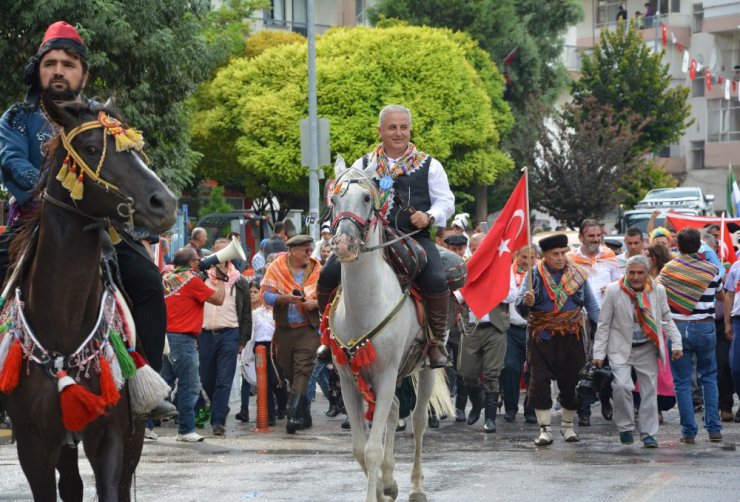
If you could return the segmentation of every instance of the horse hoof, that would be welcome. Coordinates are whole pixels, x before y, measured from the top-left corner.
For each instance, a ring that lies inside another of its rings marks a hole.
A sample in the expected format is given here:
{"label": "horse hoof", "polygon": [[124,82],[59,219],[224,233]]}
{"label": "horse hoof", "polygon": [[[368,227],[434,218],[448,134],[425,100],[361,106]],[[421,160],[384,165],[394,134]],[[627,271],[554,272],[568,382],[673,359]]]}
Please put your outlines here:
{"label": "horse hoof", "polygon": [[409,498],[409,502],[428,502],[428,500],[426,494],[422,492],[416,492],[418,493],[414,493],[410,494]]}
{"label": "horse hoof", "polygon": [[384,488],[383,493],[386,497],[387,496],[391,498],[391,500],[395,501],[398,495],[398,487],[396,482],[393,482],[393,485],[389,487]]}

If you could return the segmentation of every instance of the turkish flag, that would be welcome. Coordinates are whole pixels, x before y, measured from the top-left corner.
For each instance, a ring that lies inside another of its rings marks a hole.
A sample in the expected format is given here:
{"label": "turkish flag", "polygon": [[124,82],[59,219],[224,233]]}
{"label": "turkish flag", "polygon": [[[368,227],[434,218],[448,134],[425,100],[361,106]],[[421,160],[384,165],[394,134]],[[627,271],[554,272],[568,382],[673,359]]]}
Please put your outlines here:
{"label": "turkish flag", "polygon": [[686,227],[696,228],[702,230],[707,226],[713,224],[721,225],[724,220],[725,227],[721,234],[723,234],[723,240],[720,244],[720,259],[725,262],[733,263],[737,260],[736,253],[733,242],[737,242],[737,238],[740,234],[740,218],[724,218],[716,217],[694,216],[686,215],[675,213],[666,213],[666,218],[673,226],[676,231]]}
{"label": "turkish flag", "polygon": [[693,58],[692,58],[690,63],[689,72],[689,76],[692,81],[695,80],[696,76],[696,71],[697,61]]}
{"label": "turkish flag", "polygon": [[663,47],[666,47],[667,43],[667,28],[666,24],[663,22],[661,23],[662,39],[662,43]]}
{"label": "turkish flag", "polygon": [[509,293],[512,258],[512,254],[529,243],[528,209],[526,177],[523,175],[492,228],[467,263],[468,278],[466,284],[460,291],[469,307],[479,319],[503,301]]}
{"label": "turkish flag", "polygon": [[712,79],[711,74],[709,70],[707,70],[705,76],[706,85],[709,92],[710,91],[712,90]]}

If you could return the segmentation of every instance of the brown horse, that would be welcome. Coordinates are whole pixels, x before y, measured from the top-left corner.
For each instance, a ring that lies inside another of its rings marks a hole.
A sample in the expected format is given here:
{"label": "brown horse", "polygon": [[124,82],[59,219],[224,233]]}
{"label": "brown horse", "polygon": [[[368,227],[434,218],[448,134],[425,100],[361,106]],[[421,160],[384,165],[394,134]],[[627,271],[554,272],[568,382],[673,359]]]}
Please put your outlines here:
{"label": "brown horse", "polygon": [[[23,246],[28,252],[20,279],[16,284],[24,301],[23,311],[29,327],[50,357],[67,361],[96,326],[105,289],[100,267],[104,236],[101,228],[113,222],[135,224],[159,233],[170,228],[175,222],[176,198],[147,166],[135,148],[117,148],[114,134],[127,130],[111,128],[112,102],[102,105],[74,103],[61,107],[44,99],[44,109],[51,120],[62,128],[48,146],[45,189],[41,193],[40,211],[17,237],[13,247]],[[57,381],[48,367],[24,359],[20,380],[14,391],[1,396],[14,426],[19,460],[36,501],[56,501],[55,468],[59,471],[59,492],[63,500],[82,500],[83,489],[77,463],[76,441],[81,439],[94,473],[99,501],[129,500],[131,481],[142,450],[144,426],[130,411],[129,394],[123,386],[120,400],[74,435],[64,429]],[[69,153],[89,167],[79,179],[83,184],[84,196],[66,188],[55,178]],[[68,373],[94,394],[101,393],[97,376],[75,373],[75,366],[65,364]],[[38,231],[28,231],[35,225]]]}

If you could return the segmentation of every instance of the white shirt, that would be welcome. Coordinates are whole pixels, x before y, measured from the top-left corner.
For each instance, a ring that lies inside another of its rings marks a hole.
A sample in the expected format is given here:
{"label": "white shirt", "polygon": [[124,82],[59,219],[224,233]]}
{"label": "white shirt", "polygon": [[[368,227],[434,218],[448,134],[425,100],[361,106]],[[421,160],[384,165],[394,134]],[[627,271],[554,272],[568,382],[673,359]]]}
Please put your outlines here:
{"label": "white shirt", "polygon": [[[428,183],[431,206],[427,212],[434,217],[436,226],[446,226],[447,219],[453,215],[455,211],[455,198],[449,186],[448,178],[441,163],[432,157],[428,172]],[[363,162],[362,157],[353,163],[352,167],[361,170],[363,169]],[[398,159],[389,158],[389,169],[394,166]]]}
{"label": "white shirt", "polygon": [[271,342],[272,340],[275,329],[275,325],[271,310],[263,305],[252,311],[252,339],[256,342]]}
{"label": "white shirt", "polygon": [[[603,292],[608,285],[614,281],[619,280],[623,274],[621,274],[618,266],[616,260],[605,260],[600,258],[607,248],[602,246],[595,258],[596,261],[590,265],[584,264],[576,261],[577,264],[582,266],[588,270],[589,274],[587,280],[597,302],[600,308],[602,302]],[[592,259],[582,253],[580,247],[574,254],[586,259]]]}

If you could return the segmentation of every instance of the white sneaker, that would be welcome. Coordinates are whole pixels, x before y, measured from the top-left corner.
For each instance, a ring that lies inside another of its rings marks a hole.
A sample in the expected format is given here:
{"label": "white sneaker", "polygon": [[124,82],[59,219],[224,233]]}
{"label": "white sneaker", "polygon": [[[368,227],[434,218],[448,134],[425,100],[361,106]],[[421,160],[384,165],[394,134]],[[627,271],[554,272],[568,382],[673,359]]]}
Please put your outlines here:
{"label": "white sneaker", "polygon": [[158,435],[151,429],[147,428],[145,430],[145,435],[144,435],[146,439],[155,440],[155,442],[158,438]]}
{"label": "white sneaker", "polygon": [[194,431],[186,434],[177,434],[176,441],[189,442],[202,442],[205,438]]}

